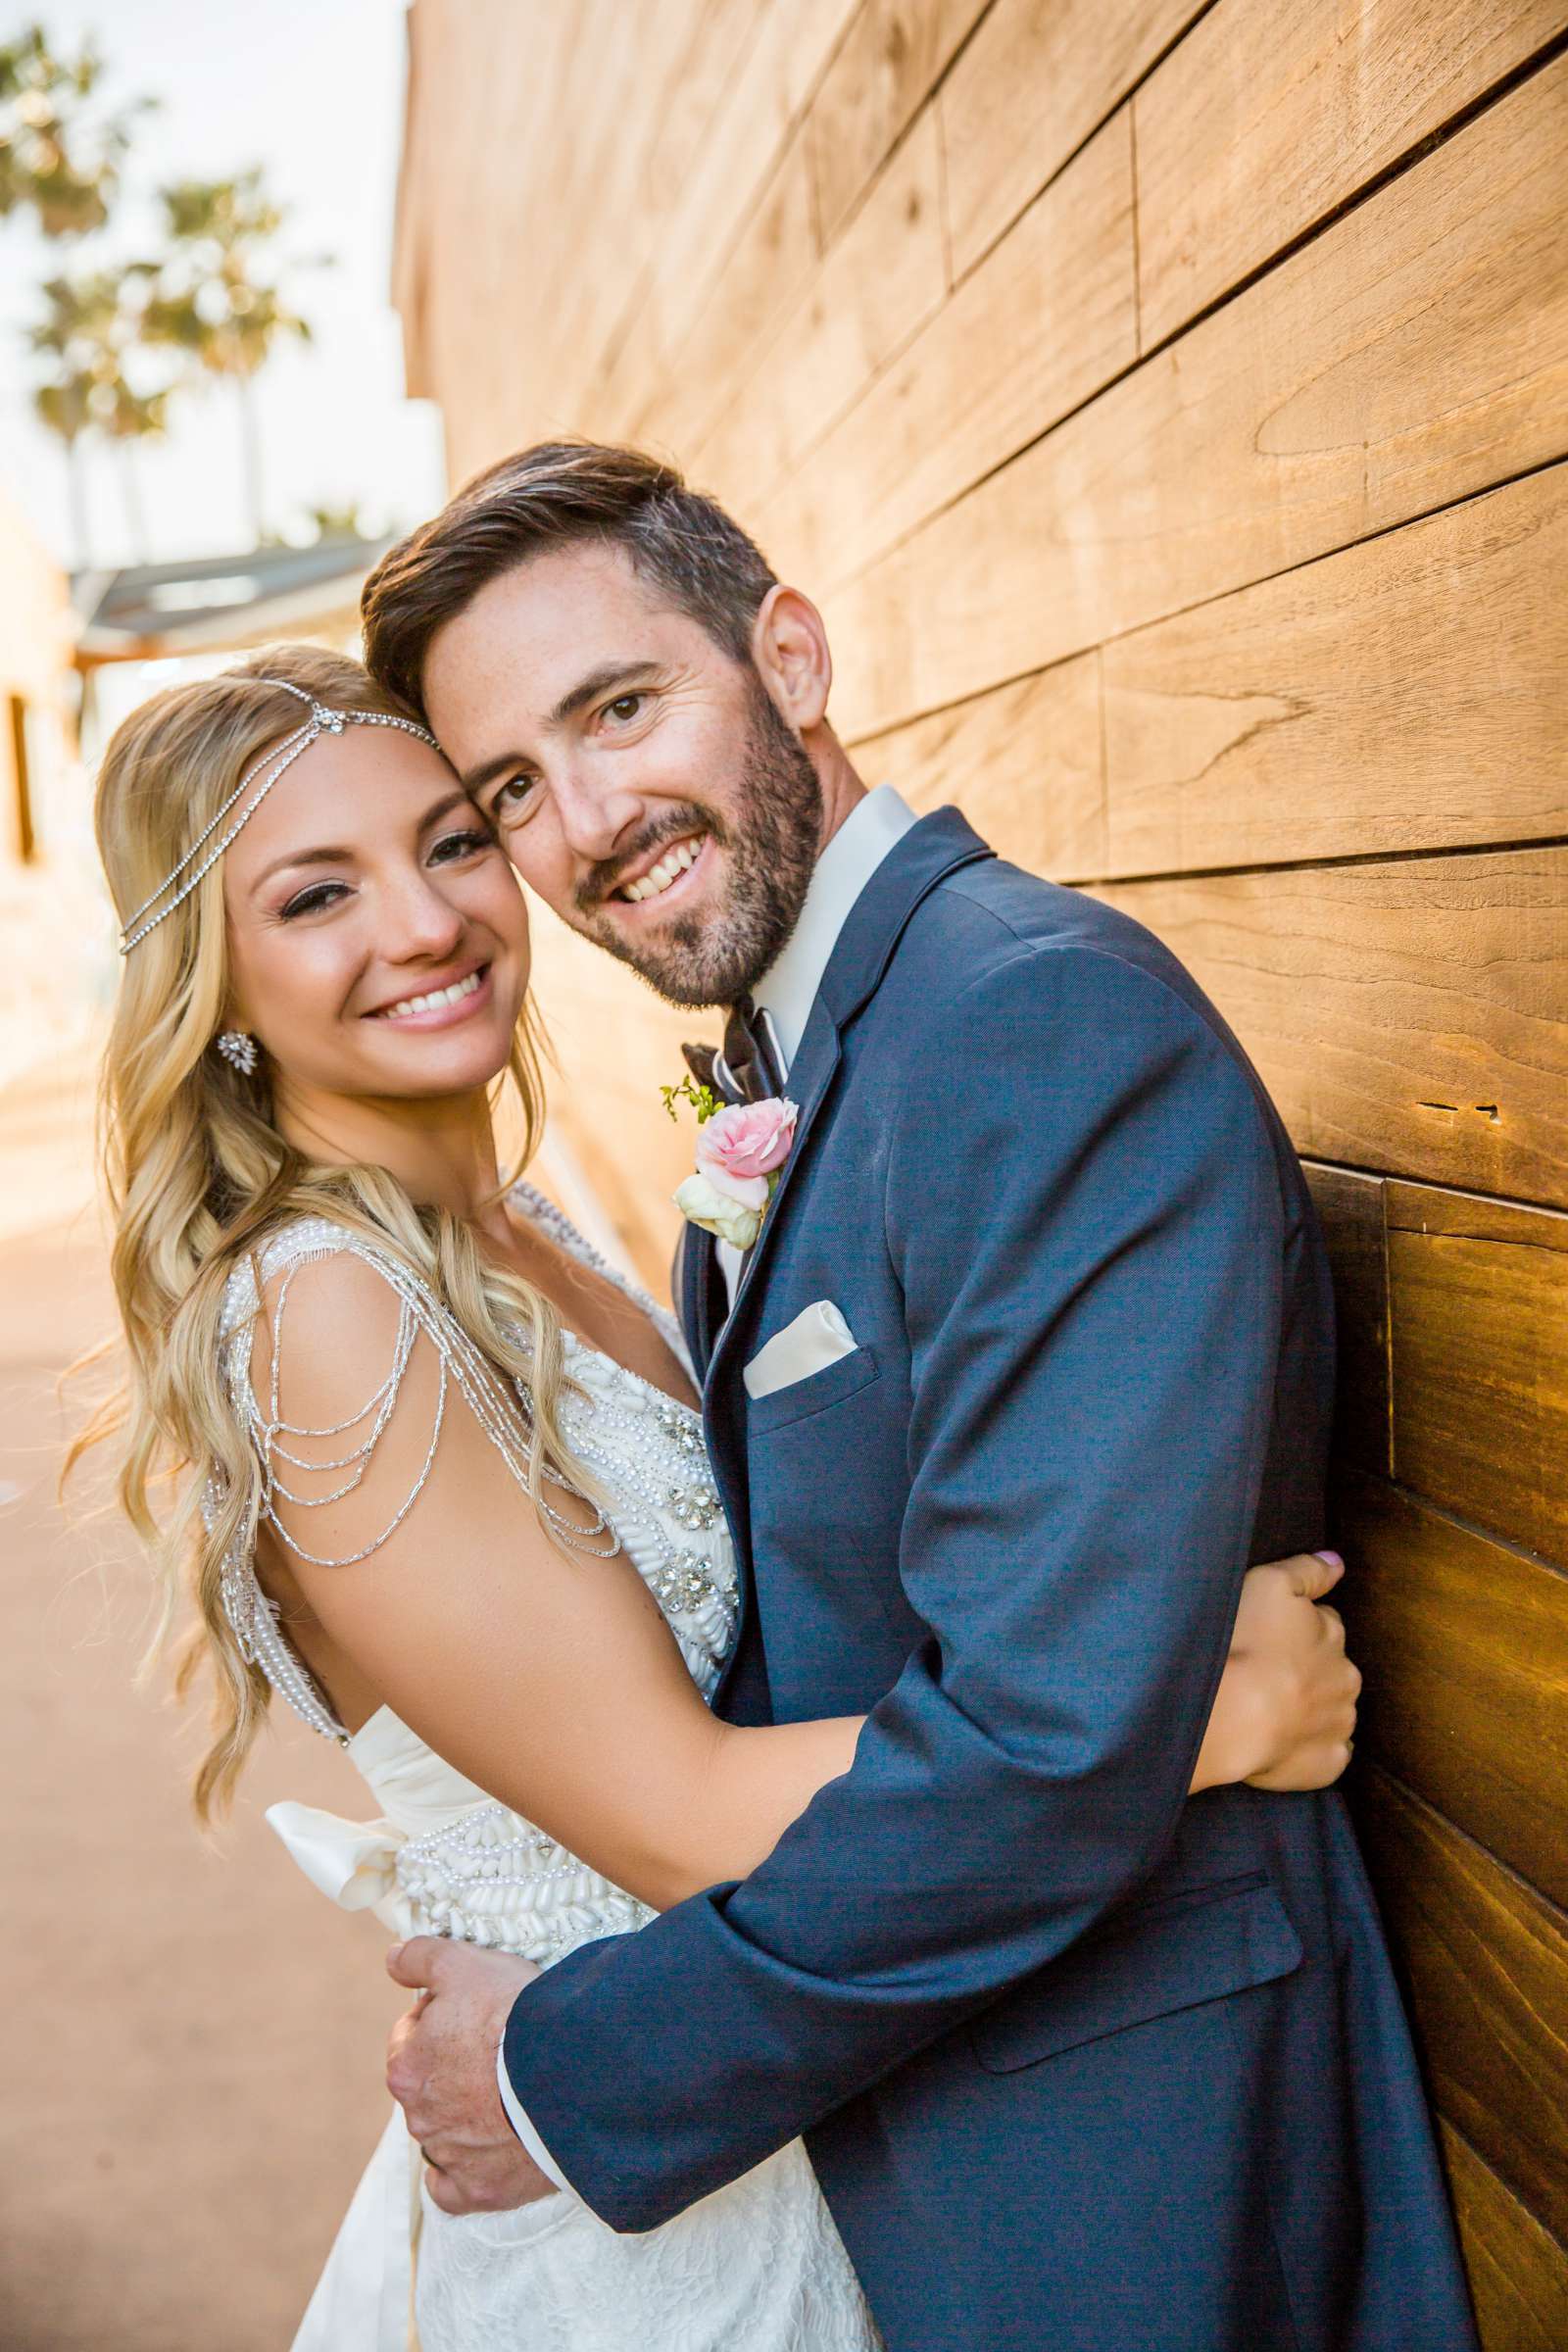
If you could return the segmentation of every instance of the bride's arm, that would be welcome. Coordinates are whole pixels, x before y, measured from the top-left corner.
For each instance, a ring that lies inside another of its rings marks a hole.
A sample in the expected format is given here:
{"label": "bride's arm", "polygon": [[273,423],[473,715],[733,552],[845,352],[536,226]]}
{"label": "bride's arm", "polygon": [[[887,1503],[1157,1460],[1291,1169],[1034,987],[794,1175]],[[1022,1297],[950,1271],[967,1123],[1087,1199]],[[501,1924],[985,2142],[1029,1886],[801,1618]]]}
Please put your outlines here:
{"label": "bride's arm", "polygon": [[[849,1770],[862,1717],[760,1728],[734,1728],[711,1716],[692,1682],[658,1606],[627,1557],[552,1544],[498,1450],[450,1381],[438,1435],[439,1360],[428,1337],[417,1338],[363,1480],[335,1499],[307,1506],[277,1497],[282,1527],[310,1559],[266,1538],[320,1628],[332,1658],[460,1771],[628,1890],[661,1909],[705,1886],[749,1875],[825,1783]],[[1329,1587],[1334,1574],[1315,1559],[1253,1572],[1193,1787],[1284,1773],[1275,1786],[1319,1786],[1343,1769],[1341,1718],[1354,1711],[1337,1623],[1297,1595]],[[347,1253],[307,1266],[292,1279],[281,1368],[281,1412],[294,1427],[327,1432],[359,1411],[386,1379],[396,1347],[398,1300],[375,1269]],[[349,1476],[323,1467],[357,1442],[367,1424],[342,1436],[284,1442],[321,1469],[279,1463],[283,1484],[299,1494],[327,1495]],[[270,1325],[263,1323],[255,1341],[252,1383],[262,1395],[270,1376]],[[551,1502],[586,1532],[593,1514],[551,1488]]]}
{"label": "bride's arm", "polygon": [[[604,1555],[590,1510],[552,1485],[546,1498],[583,1531],[582,1547],[557,1548],[498,1449],[450,1378],[436,1435],[440,1362],[430,1339],[417,1336],[363,1479],[347,1494],[306,1506],[278,1494],[277,1514],[297,1552],[269,1532],[259,1565],[283,1569],[324,1638],[323,1679],[355,1690],[361,1715],[384,1702],[446,1761],[630,1892],[662,1909],[704,1886],[749,1874],[822,1785],[849,1770],[861,1718],[839,1718],[743,1733],[717,1720],[703,1701],[655,1600],[625,1553]],[[398,1298],[374,1267],[347,1251],[301,1266],[292,1277],[279,1332],[280,1414],[297,1429],[328,1432],[360,1412],[387,1380],[398,1341]],[[278,1460],[280,1482],[297,1495],[327,1496],[351,1476],[325,1467],[369,1433],[371,1416],[344,1434],[282,1441],[318,1469]],[[260,1322],[252,1347],[252,1388],[265,1398],[271,1379],[271,1319]]]}
{"label": "bride's arm", "polygon": [[1297,1554],[1250,1569],[1245,1576],[1227,1660],[1192,1780],[1191,1792],[1242,1781],[1278,1793],[1331,1787],[1349,1763],[1362,1676],[1347,1655],[1344,1624],[1337,1611],[1320,1604],[1345,1574],[1338,1553]]}

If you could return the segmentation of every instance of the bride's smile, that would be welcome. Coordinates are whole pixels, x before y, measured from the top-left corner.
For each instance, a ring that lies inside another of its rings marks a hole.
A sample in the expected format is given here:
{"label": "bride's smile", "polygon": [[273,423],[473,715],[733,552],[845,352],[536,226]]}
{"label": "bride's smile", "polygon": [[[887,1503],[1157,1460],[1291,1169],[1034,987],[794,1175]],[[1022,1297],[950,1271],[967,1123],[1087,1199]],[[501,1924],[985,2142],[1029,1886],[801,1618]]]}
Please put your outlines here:
{"label": "bride's smile", "polygon": [[394,1004],[370,1009],[363,1018],[396,1021],[401,1026],[450,1026],[484,1009],[489,997],[490,964],[480,961],[456,980],[433,982],[424,993],[400,999]]}

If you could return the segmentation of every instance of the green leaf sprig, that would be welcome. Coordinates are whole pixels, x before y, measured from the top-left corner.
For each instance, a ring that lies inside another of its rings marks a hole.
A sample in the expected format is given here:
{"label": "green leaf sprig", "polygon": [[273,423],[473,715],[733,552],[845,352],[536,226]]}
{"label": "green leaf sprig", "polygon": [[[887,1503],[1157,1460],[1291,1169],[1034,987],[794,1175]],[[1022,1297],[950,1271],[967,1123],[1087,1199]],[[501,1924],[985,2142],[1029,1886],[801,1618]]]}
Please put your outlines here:
{"label": "green leaf sprig", "polygon": [[666,1112],[672,1121],[678,1118],[677,1104],[683,1102],[690,1103],[695,1109],[699,1126],[718,1114],[724,1107],[723,1100],[705,1084],[696,1081],[688,1074],[679,1084],[662,1087],[660,1091]]}

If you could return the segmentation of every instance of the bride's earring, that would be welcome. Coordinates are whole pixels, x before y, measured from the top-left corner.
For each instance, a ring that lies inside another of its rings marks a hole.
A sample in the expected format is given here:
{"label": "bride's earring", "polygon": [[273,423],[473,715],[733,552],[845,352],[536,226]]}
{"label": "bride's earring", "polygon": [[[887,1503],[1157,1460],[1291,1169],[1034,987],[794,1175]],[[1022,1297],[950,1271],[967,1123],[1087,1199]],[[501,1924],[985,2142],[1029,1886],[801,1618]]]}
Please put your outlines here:
{"label": "bride's earring", "polygon": [[240,1074],[247,1077],[254,1075],[259,1063],[259,1051],[256,1039],[248,1033],[236,1030],[225,1030],[215,1039],[216,1051]]}

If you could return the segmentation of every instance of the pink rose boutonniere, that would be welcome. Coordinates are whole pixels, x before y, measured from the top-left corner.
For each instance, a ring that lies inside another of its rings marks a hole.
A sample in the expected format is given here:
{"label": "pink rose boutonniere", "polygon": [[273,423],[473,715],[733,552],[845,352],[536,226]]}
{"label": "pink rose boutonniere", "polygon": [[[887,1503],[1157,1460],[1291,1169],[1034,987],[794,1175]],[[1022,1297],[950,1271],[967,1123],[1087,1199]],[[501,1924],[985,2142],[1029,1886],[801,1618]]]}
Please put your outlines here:
{"label": "pink rose boutonniere", "polygon": [[755,1243],[780,1171],[794,1144],[799,1106],[787,1100],[775,1098],[719,1108],[709,1092],[688,1086],[665,1093],[673,1116],[673,1095],[684,1094],[696,1102],[700,1122],[696,1152],[696,1172],[677,1189],[673,1200],[689,1221],[745,1250]]}

